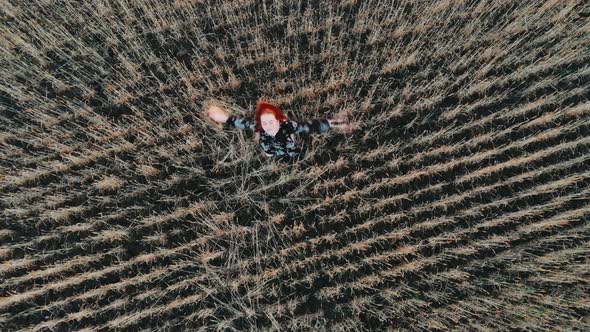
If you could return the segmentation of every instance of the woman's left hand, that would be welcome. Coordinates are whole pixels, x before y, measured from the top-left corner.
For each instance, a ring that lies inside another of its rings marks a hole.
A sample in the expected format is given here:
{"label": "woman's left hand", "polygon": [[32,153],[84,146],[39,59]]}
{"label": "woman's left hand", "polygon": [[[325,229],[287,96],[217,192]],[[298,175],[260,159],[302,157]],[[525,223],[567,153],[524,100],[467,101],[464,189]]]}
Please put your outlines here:
{"label": "woman's left hand", "polygon": [[328,120],[331,128],[337,129],[339,131],[349,134],[352,132],[352,129],[347,118],[345,117],[336,117]]}

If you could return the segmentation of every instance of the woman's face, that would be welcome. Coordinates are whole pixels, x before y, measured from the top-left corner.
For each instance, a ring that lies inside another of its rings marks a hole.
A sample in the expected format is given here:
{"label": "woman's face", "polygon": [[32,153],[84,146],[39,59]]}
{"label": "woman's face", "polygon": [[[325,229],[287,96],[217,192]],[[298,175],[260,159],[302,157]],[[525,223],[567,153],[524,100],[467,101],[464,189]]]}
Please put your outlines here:
{"label": "woman's face", "polygon": [[268,133],[273,136],[278,132],[279,128],[279,122],[275,117],[273,113],[272,113],[264,112],[266,113],[262,113],[260,117],[261,121],[261,125],[264,131]]}

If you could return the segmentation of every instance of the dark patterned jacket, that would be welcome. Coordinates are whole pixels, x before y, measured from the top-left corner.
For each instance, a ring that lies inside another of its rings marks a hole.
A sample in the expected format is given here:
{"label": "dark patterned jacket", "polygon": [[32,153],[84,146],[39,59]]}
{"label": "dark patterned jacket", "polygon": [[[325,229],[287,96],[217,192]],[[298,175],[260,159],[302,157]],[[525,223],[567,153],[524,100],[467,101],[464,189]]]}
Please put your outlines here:
{"label": "dark patterned jacket", "polygon": [[[277,156],[286,161],[292,161],[300,158],[301,150],[297,145],[293,134],[302,134],[323,133],[329,130],[330,125],[327,119],[320,118],[305,122],[297,122],[292,120],[280,121],[279,129],[274,137],[262,130],[260,132],[260,144],[265,153]],[[252,118],[244,118],[231,115],[224,124],[226,128],[248,129],[254,132],[256,123]]]}

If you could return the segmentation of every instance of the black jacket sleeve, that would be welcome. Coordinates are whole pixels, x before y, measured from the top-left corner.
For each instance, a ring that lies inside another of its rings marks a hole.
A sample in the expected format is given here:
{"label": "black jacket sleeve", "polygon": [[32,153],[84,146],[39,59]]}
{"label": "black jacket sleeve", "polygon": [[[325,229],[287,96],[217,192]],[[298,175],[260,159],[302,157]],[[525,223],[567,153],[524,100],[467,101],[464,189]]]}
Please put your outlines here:
{"label": "black jacket sleeve", "polygon": [[231,128],[246,129],[254,131],[255,130],[255,126],[256,124],[254,120],[250,118],[245,118],[232,115],[226,120],[225,125],[226,128]]}
{"label": "black jacket sleeve", "polygon": [[323,118],[318,118],[305,122],[300,122],[289,120],[291,127],[293,133],[306,134],[318,133],[322,133],[326,132],[330,129],[330,125],[328,120]]}

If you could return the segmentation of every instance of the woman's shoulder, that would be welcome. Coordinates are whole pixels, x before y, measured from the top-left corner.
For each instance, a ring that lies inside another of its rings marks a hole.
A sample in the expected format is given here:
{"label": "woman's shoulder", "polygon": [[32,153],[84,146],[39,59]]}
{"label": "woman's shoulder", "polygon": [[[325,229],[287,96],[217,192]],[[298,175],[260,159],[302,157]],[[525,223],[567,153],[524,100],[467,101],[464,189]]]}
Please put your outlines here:
{"label": "woman's shoulder", "polygon": [[281,128],[285,128],[286,130],[290,131],[294,130],[297,126],[298,125],[296,121],[290,120],[288,119],[280,122],[280,126]]}

